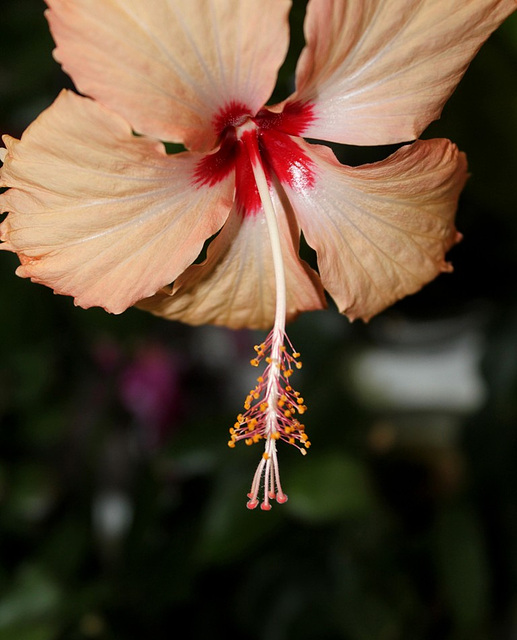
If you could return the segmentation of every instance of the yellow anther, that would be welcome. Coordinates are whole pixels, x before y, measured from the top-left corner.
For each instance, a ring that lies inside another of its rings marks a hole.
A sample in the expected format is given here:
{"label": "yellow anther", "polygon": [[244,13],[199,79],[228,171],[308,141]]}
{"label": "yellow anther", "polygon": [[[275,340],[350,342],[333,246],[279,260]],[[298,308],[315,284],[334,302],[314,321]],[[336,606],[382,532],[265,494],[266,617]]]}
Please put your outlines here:
{"label": "yellow anther", "polygon": [[[253,346],[256,354],[250,361],[251,365],[257,367],[265,360],[267,365],[264,373],[256,378],[256,386],[249,391],[244,404],[244,412],[238,415],[233,427],[229,429],[230,435],[229,447],[234,448],[237,442],[243,441],[249,446],[267,438],[274,441],[281,439],[295,446],[305,454],[310,445],[308,437],[304,432],[304,426],[295,418],[306,411],[303,397],[289,383],[289,379],[293,374],[295,369],[301,369],[300,353],[293,350],[290,343],[282,345],[273,334],[269,336],[266,342]],[[270,455],[264,451],[263,460],[270,461]],[[269,497],[274,500],[276,492],[269,490]],[[260,468],[273,473],[268,465]],[[259,501],[255,499],[253,506]]]}

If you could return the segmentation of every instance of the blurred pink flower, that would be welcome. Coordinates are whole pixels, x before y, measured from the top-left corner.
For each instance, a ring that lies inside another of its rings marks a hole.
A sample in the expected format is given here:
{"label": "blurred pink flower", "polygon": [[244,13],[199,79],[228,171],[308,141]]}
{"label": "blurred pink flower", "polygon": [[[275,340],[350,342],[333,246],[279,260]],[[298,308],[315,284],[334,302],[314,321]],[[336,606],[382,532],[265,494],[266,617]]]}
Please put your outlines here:
{"label": "blurred pink flower", "polygon": [[[273,497],[286,501],[279,482],[275,440],[280,438],[306,448],[308,441],[296,417],[304,405],[287,380],[299,357],[284,346],[285,323],[300,312],[325,307],[324,288],[347,317],[367,319],[450,268],[444,254],[459,238],[452,221],[466,176],[466,158],[448,140],[425,140],[406,145],[381,162],[357,167],[342,166],[328,147],[307,143],[301,137],[358,145],[383,145],[414,140],[436,118],[482,43],[516,6],[516,0],[309,0],[305,24],[306,45],[297,64],[295,93],[283,102],[265,108],[287,50],[289,0],[48,0],[48,20],[57,45],[55,56],[87,98],[65,90],[17,141],[6,135],[0,185],[10,189],[0,196],[1,211],[10,213],[0,227],[3,249],[18,253],[21,263],[17,273],[73,297],[80,307],[101,306],[116,314],[136,303],[156,314],[194,324],[213,323],[234,327],[273,328],[271,335],[257,349],[257,364],[263,357],[269,365],[250,394],[230,442],[266,440],[266,450],[252,488],[249,506],[257,506],[260,480],[265,479],[265,510]],[[300,233],[317,253],[318,274],[298,257]],[[189,151],[171,156],[159,140],[182,142]],[[216,234],[203,263],[193,265],[207,240]]]}
{"label": "blurred pink flower", "polygon": [[[106,396],[106,387],[108,387],[108,398],[103,400],[111,403],[114,399],[118,406],[122,406],[133,419],[140,435],[141,442],[147,450],[153,450],[160,446],[177,424],[184,407],[182,387],[182,369],[179,363],[179,356],[167,348],[159,341],[145,342],[128,350],[112,340],[103,338],[93,344],[92,353],[93,359],[104,380],[101,386],[102,396]],[[106,386],[106,380],[112,381]]]}
{"label": "blurred pink flower", "polygon": [[140,427],[145,446],[152,451],[162,443],[176,423],[182,407],[179,369],[171,354],[162,346],[157,344],[150,344],[142,347],[136,352],[130,362],[125,365],[120,375],[119,386],[118,390],[121,402],[128,412],[133,416]]}

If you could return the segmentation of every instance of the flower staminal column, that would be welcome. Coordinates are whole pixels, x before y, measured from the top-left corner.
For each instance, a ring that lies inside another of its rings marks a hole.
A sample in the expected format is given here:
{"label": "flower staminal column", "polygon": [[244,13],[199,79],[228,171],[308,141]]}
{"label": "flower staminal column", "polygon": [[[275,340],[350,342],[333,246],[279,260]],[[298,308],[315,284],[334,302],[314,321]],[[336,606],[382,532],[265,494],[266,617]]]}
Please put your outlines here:
{"label": "flower staminal column", "polygon": [[236,441],[243,440],[250,445],[265,439],[265,449],[254,476],[249,494],[248,508],[253,509],[258,506],[262,478],[264,483],[264,498],[261,505],[262,510],[270,510],[272,499],[282,504],[288,500],[281,486],[276,446],[276,441],[281,439],[295,446],[304,454],[310,443],[302,425],[295,416],[305,413],[306,408],[299,393],[292,388],[289,382],[294,367],[301,368],[299,353],[295,352],[285,333],[286,311],[286,289],[284,265],[277,219],[257,140],[257,125],[251,120],[238,128],[237,137],[242,143],[249,157],[254,178],[265,216],[270,239],[275,277],[276,301],[274,326],[265,342],[255,347],[258,356],[250,361],[256,367],[264,359],[267,365],[262,375],[258,377],[256,387],[250,391],[244,405],[246,413],[238,415],[236,423],[230,431],[231,435],[229,446],[234,448]]}

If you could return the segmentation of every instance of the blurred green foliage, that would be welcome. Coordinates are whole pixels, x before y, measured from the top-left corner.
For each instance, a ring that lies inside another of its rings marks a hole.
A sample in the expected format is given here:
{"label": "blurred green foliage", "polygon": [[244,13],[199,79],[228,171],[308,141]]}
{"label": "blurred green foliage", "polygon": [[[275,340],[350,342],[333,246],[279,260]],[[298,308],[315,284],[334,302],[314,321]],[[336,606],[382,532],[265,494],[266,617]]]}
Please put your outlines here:
{"label": "blurred green foliage", "polygon": [[[517,311],[516,299],[517,212],[517,20],[515,15],[486,43],[441,117],[425,134],[452,138],[468,154],[472,176],[459,206],[458,225],[466,239],[450,254],[457,269],[383,315],[395,321],[482,317],[483,375],[489,394],[481,409],[453,417],[456,435],[439,443],[431,432],[417,442],[402,436],[398,412],[380,412],[359,402],[350,383],[349,364],[364,348],[382,342],[383,317],[367,326],[349,324],[332,310],[301,317],[291,328],[291,338],[304,355],[305,365],[297,380],[309,407],[307,423],[314,447],[305,458],[284,447],[280,452],[283,483],[291,499],[266,514],[245,509],[246,491],[259,454],[254,448],[227,449],[227,432],[247,390],[248,360],[257,337],[250,333],[180,326],[131,310],[119,317],[74,308],[70,301],[14,276],[16,257],[1,255],[0,479],[0,640],[161,640],[180,633],[187,638],[237,638],[245,640],[508,640],[517,634]],[[16,136],[69,82],[51,58],[52,45],[39,0],[6,0],[2,7],[3,44],[0,62],[0,129]],[[302,46],[303,1],[294,3],[292,47],[280,77],[278,99],[289,93],[296,58]],[[361,162],[375,157],[376,150],[342,149],[346,161]],[[403,418],[415,430],[426,416],[410,415]],[[429,424],[443,425],[439,414]]]}

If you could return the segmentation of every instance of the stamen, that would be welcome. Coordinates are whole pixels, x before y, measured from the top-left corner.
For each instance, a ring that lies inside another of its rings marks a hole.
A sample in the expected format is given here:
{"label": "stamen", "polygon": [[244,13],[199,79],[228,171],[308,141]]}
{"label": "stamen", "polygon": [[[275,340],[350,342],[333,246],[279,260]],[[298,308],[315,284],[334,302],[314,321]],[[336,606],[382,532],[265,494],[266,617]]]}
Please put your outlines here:
{"label": "stamen", "polygon": [[[301,364],[299,353],[295,352],[286,334],[280,335],[273,329],[264,343],[254,346],[258,356],[251,361],[256,362],[266,361],[267,365],[262,375],[258,376],[256,386],[250,390],[244,404],[245,412],[238,415],[235,424],[230,430],[230,439],[228,444],[232,449],[238,441],[244,440],[248,446],[265,440],[265,449],[254,476],[247,506],[253,510],[259,503],[258,496],[262,479],[264,480],[264,500],[261,507],[266,510],[270,509],[270,500],[275,500],[280,503],[287,502],[287,495],[283,492],[280,481],[276,449],[276,440],[282,440],[294,446],[304,455],[311,444],[305,431],[305,427],[298,418],[305,413],[307,408],[301,395],[291,387],[289,378],[294,368]],[[274,352],[280,353],[280,358],[273,358],[268,355]]]}

